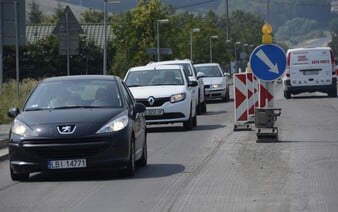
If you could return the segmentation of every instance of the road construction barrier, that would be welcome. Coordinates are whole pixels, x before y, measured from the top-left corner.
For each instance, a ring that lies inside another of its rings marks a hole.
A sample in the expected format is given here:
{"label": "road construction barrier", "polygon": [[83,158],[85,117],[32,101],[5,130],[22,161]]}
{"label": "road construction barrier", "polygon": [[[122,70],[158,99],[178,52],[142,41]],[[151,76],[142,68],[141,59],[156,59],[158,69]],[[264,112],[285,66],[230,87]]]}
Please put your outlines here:
{"label": "road construction barrier", "polygon": [[254,85],[254,81],[253,74],[251,73],[247,73],[247,89],[248,107],[248,117],[251,122],[255,114],[255,98]]}
{"label": "road construction barrier", "polygon": [[235,119],[234,130],[245,129],[250,129],[250,125],[248,123],[248,102],[247,81],[247,73],[238,73],[234,74],[234,113]]}
{"label": "road construction barrier", "polygon": [[269,82],[265,82],[260,80],[259,83],[259,108],[262,108],[273,107],[273,93],[272,95],[273,89],[273,83]]}

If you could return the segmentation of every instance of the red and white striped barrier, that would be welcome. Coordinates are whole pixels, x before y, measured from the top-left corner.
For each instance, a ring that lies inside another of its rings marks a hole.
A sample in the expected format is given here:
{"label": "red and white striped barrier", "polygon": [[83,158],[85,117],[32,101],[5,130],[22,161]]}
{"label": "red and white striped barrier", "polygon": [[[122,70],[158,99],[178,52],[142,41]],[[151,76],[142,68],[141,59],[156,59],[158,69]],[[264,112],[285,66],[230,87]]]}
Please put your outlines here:
{"label": "red and white striped barrier", "polygon": [[255,75],[253,75],[253,79],[254,91],[254,104],[255,108],[259,107],[259,81]]}
{"label": "red and white striped barrier", "polygon": [[248,111],[247,82],[247,74],[245,73],[238,73],[236,74],[235,74],[233,79],[234,81],[234,113],[235,119],[234,130],[239,129],[237,128],[241,125],[245,125],[248,121]]}
{"label": "red and white striped barrier", "polygon": [[251,73],[247,73],[247,89],[248,107],[248,115],[250,120],[255,114],[255,103],[254,82],[253,76],[255,76]]}
{"label": "red and white striped barrier", "polygon": [[273,83],[271,82],[267,82],[259,81],[259,107],[262,108],[273,107],[273,95],[269,92],[273,92]]}

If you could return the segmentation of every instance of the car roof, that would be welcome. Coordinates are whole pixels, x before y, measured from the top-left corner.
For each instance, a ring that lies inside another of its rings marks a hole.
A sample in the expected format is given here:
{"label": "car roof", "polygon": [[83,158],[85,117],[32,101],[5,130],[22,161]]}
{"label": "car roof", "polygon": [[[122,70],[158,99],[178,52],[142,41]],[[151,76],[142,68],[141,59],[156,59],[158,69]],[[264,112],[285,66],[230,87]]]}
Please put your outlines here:
{"label": "car roof", "polygon": [[63,81],[72,80],[79,80],[88,79],[105,80],[114,80],[116,81],[121,79],[117,76],[111,75],[71,75],[69,76],[59,76],[47,78],[44,79],[43,82]]}
{"label": "car roof", "polygon": [[309,50],[331,50],[331,48],[329,47],[305,47],[303,48],[296,48],[288,49],[288,52],[300,51]]}
{"label": "car roof", "polygon": [[217,63],[202,63],[198,64],[194,64],[195,67],[204,66],[221,66]]}
{"label": "car roof", "polygon": [[136,71],[153,70],[168,70],[172,69],[173,70],[182,69],[180,65],[176,65],[172,64],[174,65],[160,64],[148,64],[150,65],[142,66],[138,66],[130,68],[129,71]]}
{"label": "car roof", "polygon": [[191,63],[191,60],[187,59],[178,59],[174,60],[169,60],[165,61],[153,62],[148,63],[148,65],[155,64],[170,64],[185,63]]}

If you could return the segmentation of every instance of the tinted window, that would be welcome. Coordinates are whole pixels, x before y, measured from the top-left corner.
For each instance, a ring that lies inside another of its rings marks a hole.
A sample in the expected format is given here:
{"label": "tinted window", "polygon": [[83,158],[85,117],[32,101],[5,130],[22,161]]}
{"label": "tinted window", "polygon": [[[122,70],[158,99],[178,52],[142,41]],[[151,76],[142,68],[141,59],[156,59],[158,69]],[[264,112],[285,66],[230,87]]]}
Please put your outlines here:
{"label": "tinted window", "polygon": [[221,77],[222,75],[222,74],[218,67],[216,66],[196,66],[195,69],[199,72],[200,72],[204,73],[206,77]]}
{"label": "tinted window", "polygon": [[121,97],[115,81],[109,80],[97,80],[85,79],[83,80],[72,80],[44,82],[42,83],[35,89],[25,105],[25,110],[30,109],[42,109],[46,108],[50,109],[62,107],[90,106],[107,107],[122,107]]}

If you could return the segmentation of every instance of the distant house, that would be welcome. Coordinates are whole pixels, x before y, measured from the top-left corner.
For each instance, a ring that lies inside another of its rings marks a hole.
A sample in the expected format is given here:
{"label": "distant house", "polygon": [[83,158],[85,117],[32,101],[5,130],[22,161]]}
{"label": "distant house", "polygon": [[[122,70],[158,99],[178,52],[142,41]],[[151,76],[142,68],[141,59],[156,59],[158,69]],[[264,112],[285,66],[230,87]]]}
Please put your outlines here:
{"label": "distant house", "polygon": [[[31,44],[36,42],[39,40],[43,39],[52,34],[53,29],[54,31],[55,25],[26,25],[26,39],[27,43],[31,43]],[[104,45],[104,37],[103,39],[104,32],[103,34],[104,29],[103,24],[81,24],[81,26],[85,33],[84,34],[87,38],[89,40],[93,41],[95,44],[103,49]],[[107,40],[111,40],[112,36],[111,31],[111,26],[107,24]]]}

